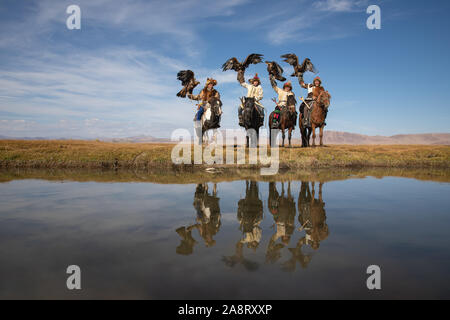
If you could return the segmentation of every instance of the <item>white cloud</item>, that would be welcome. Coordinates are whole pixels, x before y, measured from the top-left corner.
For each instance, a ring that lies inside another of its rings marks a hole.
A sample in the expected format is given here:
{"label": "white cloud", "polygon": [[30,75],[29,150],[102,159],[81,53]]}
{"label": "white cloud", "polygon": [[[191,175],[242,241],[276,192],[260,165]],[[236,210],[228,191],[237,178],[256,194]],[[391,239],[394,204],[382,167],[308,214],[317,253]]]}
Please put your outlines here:
{"label": "white cloud", "polygon": [[322,11],[341,12],[351,12],[356,10],[360,10],[362,6],[366,5],[368,1],[364,0],[323,0],[321,1],[316,1],[313,6],[317,9]]}

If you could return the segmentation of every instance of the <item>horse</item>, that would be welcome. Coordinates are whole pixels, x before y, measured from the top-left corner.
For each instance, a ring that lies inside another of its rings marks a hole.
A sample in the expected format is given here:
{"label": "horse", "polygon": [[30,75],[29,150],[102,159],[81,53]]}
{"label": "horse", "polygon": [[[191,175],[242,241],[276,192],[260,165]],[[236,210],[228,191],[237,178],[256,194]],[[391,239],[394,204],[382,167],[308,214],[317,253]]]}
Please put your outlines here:
{"label": "horse", "polygon": [[213,97],[208,102],[206,105],[206,109],[202,116],[201,123],[202,124],[201,131],[202,142],[207,142],[208,138],[206,133],[210,130],[214,130],[213,141],[215,141],[216,137],[216,129],[220,128],[220,124],[222,112],[222,103],[220,99]]}
{"label": "horse", "polygon": [[322,91],[317,98],[311,113],[311,129],[313,136],[313,142],[312,146],[315,147],[315,138],[316,136],[315,129],[318,128],[320,129],[319,138],[320,136],[320,146],[323,146],[323,131],[326,124],[325,121],[328,112],[328,108],[330,104],[331,99],[331,95],[326,91]]}
{"label": "horse", "polygon": [[[242,118],[243,126],[247,132],[250,129],[254,129],[256,132],[256,137],[257,139],[256,144],[257,147],[259,143],[259,129],[264,123],[264,115],[262,118],[260,112],[257,108],[255,98],[249,97],[242,97],[241,100],[243,108],[242,114]],[[246,146],[249,147],[249,137],[247,134],[246,139]],[[253,142],[252,145],[253,147]]]}
{"label": "horse", "polygon": [[[279,129],[281,130],[282,134],[282,147],[286,146],[285,145],[285,130],[288,129],[288,135],[289,147],[292,147],[291,143],[292,131],[295,130],[296,122],[296,114],[295,109],[290,107],[285,107],[287,108],[282,108],[280,118]],[[273,123],[274,113],[276,112],[272,112],[269,117],[269,129],[273,129]],[[272,130],[270,133],[270,143],[272,147]]]}
{"label": "horse", "polygon": [[320,127],[320,145],[323,146],[323,130],[325,126],[325,121],[328,110],[330,104],[331,96],[327,91],[322,91],[316,101],[308,102],[310,103],[305,102],[305,107],[304,114],[309,111],[305,108],[310,108],[309,123],[303,118],[300,112],[299,119],[300,128],[302,143],[302,147],[309,147],[311,134],[313,134],[313,146],[315,146],[315,129]]}

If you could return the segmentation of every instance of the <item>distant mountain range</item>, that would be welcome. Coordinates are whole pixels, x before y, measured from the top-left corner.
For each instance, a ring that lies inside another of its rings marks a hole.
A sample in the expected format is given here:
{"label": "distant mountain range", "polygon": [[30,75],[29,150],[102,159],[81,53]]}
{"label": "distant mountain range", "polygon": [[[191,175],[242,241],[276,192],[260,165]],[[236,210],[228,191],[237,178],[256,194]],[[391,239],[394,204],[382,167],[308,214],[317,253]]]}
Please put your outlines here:
{"label": "distant mountain range", "polygon": [[[339,144],[362,145],[394,145],[392,144],[407,145],[417,144],[426,145],[450,145],[450,133],[411,134],[402,134],[391,136],[371,136],[353,133],[333,131],[324,131],[324,144]],[[130,143],[167,143],[171,142],[170,139],[164,138],[158,138],[151,136],[141,135],[137,136],[124,138],[98,138],[99,141]],[[63,140],[69,140],[66,138],[55,138],[33,137],[21,137],[14,138],[0,135],[0,139],[5,140],[48,140],[52,139]],[[298,130],[298,128],[295,133],[294,143],[298,144],[300,140]],[[318,142],[318,130],[317,132],[316,142]],[[79,139],[84,140],[81,138],[72,138],[77,140]],[[95,139],[85,139],[88,140],[97,140]]]}

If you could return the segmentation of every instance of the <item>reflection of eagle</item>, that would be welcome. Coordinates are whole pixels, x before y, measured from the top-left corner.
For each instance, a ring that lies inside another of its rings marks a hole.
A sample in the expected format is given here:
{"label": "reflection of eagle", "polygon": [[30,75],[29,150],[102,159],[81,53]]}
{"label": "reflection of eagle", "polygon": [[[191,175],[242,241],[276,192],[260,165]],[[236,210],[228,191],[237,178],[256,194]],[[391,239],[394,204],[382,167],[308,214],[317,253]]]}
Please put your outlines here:
{"label": "reflection of eagle", "polygon": [[279,81],[286,81],[286,79],[287,78],[283,77],[283,70],[281,66],[274,61],[265,61],[265,62],[267,65],[267,70],[270,76],[272,76]]}
{"label": "reflection of eagle", "polygon": [[294,77],[298,77],[301,76],[307,71],[314,72],[312,73],[317,73],[316,69],[309,58],[305,58],[302,64],[300,66],[298,58],[295,54],[285,54],[280,57],[285,59],[283,60],[294,67],[294,73],[290,76]]}
{"label": "reflection of eagle", "polygon": [[264,55],[258,54],[253,54],[255,53],[251,54],[245,59],[243,63],[240,63],[235,57],[231,58],[225,62],[222,66],[223,71],[231,70],[238,71],[243,71],[247,69],[250,64],[257,64],[262,62],[262,56]]}
{"label": "reflection of eagle", "polygon": [[177,73],[177,79],[181,81],[182,83],[183,89],[177,93],[177,96],[180,97],[185,98],[188,93],[192,95],[193,89],[201,82],[199,82],[195,79],[194,72],[190,70],[183,70]]}

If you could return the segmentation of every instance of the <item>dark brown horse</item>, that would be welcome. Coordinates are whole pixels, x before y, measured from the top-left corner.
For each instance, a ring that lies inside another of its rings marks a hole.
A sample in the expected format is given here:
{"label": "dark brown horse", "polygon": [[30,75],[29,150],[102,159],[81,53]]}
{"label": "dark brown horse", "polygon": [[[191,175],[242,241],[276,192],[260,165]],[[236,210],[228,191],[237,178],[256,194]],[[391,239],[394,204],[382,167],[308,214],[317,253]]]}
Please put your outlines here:
{"label": "dark brown horse", "polygon": [[[242,112],[243,126],[247,132],[250,128],[251,129],[255,130],[256,134],[256,141],[251,141],[251,147],[257,147],[259,144],[259,131],[260,127],[264,125],[264,118],[260,113],[264,111],[259,111],[256,105],[255,98],[245,97],[241,99],[243,110]],[[246,146],[249,147],[250,145],[250,138],[247,133],[246,140]]]}
{"label": "dark brown horse", "polygon": [[[294,103],[289,107],[285,107],[281,109],[281,112],[278,129],[282,131],[282,147],[286,146],[285,145],[285,130],[288,129],[288,135],[289,147],[291,147],[292,130],[295,130],[296,122],[297,118]],[[272,112],[269,117],[269,129],[274,128],[273,124],[274,112]],[[272,147],[272,129],[270,132],[270,142]],[[278,130],[277,133],[278,136]]]}

